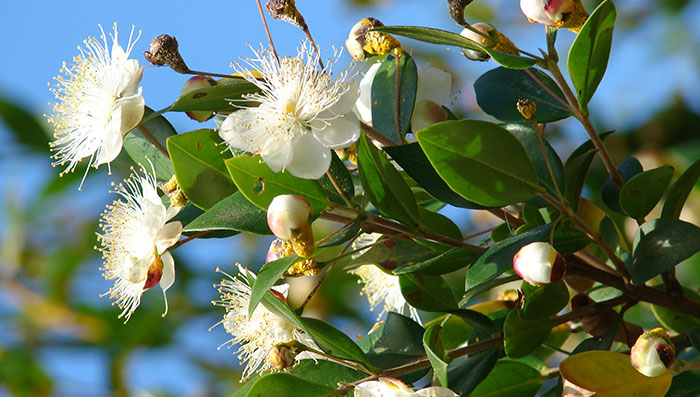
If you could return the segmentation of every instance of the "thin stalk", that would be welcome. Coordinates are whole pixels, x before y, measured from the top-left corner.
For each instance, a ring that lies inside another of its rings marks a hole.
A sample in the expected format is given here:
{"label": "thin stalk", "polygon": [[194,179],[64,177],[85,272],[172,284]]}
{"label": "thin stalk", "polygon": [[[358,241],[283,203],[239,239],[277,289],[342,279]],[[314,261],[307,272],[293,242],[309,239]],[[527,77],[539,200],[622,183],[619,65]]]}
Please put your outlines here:
{"label": "thin stalk", "polygon": [[179,247],[195,239],[207,234],[211,232],[213,230],[206,230],[197,233],[184,239],[179,241],[167,249],[166,248],[166,252]]}
{"label": "thin stalk", "polygon": [[209,76],[216,77],[229,78],[233,76],[229,74],[222,74],[209,72],[205,72],[192,70],[190,68],[189,73],[189,74],[193,74],[205,77]]}
{"label": "thin stalk", "polygon": [[350,207],[354,207],[357,205],[351,201],[345,194],[340,187],[334,177],[331,173],[329,169],[326,173],[327,176],[337,192],[349,208]]}
{"label": "thin stalk", "polygon": [[360,121],[360,126],[367,136],[374,140],[378,141],[380,143],[384,146],[392,146],[396,145],[396,143],[387,138],[378,131],[372,127]]}
{"label": "thin stalk", "polygon": [[372,373],[363,367],[356,364],[350,361],[339,359],[317,350],[308,347],[306,351],[308,351],[318,355],[326,358],[330,360],[341,364],[342,365],[349,367],[369,375],[373,375]]}
{"label": "thin stalk", "polygon": [[271,49],[277,60],[277,61],[279,65],[279,57],[273,42],[264,14],[260,0],[256,0],[260,15],[270,46]]}
{"label": "thin stalk", "polygon": [[151,113],[142,118],[141,122],[140,120],[138,127],[149,121],[171,110],[172,109],[172,105],[165,108]]}
{"label": "thin stalk", "polygon": [[534,128],[542,151],[546,166],[550,175],[558,197],[560,201],[564,200],[561,192],[555,177],[546,149],[543,136],[544,134],[544,129],[538,124],[533,116],[531,120]]}
{"label": "thin stalk", "polygon": [[354,220],[350,220],[352,221],[345,222],[342,227],[341,227],[333,232],[324,237],[314,244],[318,247],[322,245],[323,244],[331,238],[338,234],[347,228],[355,222]]}

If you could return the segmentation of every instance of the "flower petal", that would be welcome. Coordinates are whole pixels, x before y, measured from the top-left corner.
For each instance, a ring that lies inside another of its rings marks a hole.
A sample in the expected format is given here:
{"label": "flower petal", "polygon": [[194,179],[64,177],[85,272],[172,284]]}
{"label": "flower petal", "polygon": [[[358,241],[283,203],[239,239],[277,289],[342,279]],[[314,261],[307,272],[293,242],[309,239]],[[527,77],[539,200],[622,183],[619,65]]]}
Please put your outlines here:
{"label": "flower petal", "polygon": [[337,115],[342,115],[351,112],[360,94],[358,82],[353,80],[347,83],[348,87],[347,91],[339,98],[338,102],[332,106],[330,110]]}
{"label": "flower petal", "polygon": [[349,146],[359,138],[361,132],[360,128],[359,121],[354,113],[348,113],[343,116],[339,116],[329,120],[320,128],[312,128],[313,135],[322,145],[331,149],[343,148]]}
{"label": "flower petal", "polygon": [[424,100],[416,101],[416,102],[411,120],[411,126],[413,131],[418,131],[426,128],[438,122],[445,121],[447,118],[447,112],[438,104],[432,101]]}
{"label": "flower petal", "polygon": [[331,154],[329,149],[325,147],[315,138],[313,134],[307,133],[291,141],[291,146],[293,153],[292,159],[287,165],[286,169],[293,175],[301,178],[310,179],[317,179],[324,175],[329,167],[331,159]]}
{"label": "flower petal", "polygon": [[179,239],[182,233],[183,226],[181,222],[176,221],[164,225],[160,230],[156,238],[155,243],[158,253],[159,254],[163,254],[165,250],[175,244]]}
{"label": "flower petal", "polygon": [[288,139],[281,139],[273,136],[268,138],[260,153],[262,158],[271,169],[276,172],[280,172],[288,167],[294,156],[293,148]]}
{"label": "flower petal", "polygon": [[380,62],[376,62],[369,68],[360,82],[359,87],[360,92],[354,109],[359,119],[366,123],[370,123],[372,119],[371,108],[371,91],[372,83],[380,66]]}
{"label": "flower petal", "polygon": [[141,93],[140,88],[136,95],[118,100],[117,105],[121,112],[121,121],[120,130],[123,135],[138,125],[144,115],[145,107],[145,101]]}
{"label": "flower petal", "polygon": [[254,148],[251,144],[251,140],[247,138],[247,135],[242,133],[246,128],[250,129],[257,123],[255,116],[252,111],[246,108],[234,112],[228,115],[224,120],[219,131],[219,136],[232,148],[244,150],[251,152],[255,152],[260,148]]}
{"label": "flower petal", "polygon": [[[102,135],[102,140],[96,154],[94,165],[97,166],[113,161],[120,153],[123,145],[123,135],[121,132],[122,108],[117,108],[112,114],[112,118],[101,133]],[[87,154],[82,157],[90,156]]]}
{"label": "flower petal", "polygon": [[174,260],[172,256],[169,252],[165,252],[160,258],[163,264],[162,275],[159,284],[163,291],[164,292],[172,286],[175,280],[175,275]]}
{"label": "flower petal", "polygon": [[427,100],[432,101],[440,105],[445,104],[449,98],[451,92],[452,80],[452,75],[438,68],[431,66],[427,66],[419,71],[416,97],[416,101],[423,100]]}

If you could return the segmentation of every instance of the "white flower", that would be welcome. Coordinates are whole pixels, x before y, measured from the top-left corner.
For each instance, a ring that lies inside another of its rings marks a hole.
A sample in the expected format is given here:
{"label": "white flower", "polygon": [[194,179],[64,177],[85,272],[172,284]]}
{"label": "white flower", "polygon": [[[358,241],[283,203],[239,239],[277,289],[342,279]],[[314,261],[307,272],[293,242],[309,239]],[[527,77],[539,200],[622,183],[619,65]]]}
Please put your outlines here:
{"label": "white flower", "polygon": [[165,208],[157,191],[156,178],[142,167],[143,176],[135,173],[115,188],[115,192],[121,195],[124,200],[115,200],[112,205],[108,205],[102,216],[100,223],[103,234],[98,234],[98,238],[104,258],[103,275],[107,280],[116,279],[115,284],[106,294],[115,299],[115,303],[123,310],[119,317],[126,317],[126,322],[139,305],[143,291],[159,283],[163,291],[165,302],[165,311],[163,315],[167,314],[167,299],[165,295],[166,290],[173,284],[175,277],[174,261],[172,255],[165,251],[178,241],[182,232],[182,224],[178,221],[166,223],[179,212],[179,207]]}
{"label": "white flower", "polygon": [[[360,132],[359,122],[351,110],[358,94],[355,82],[345,82],[348,73],[344,72],[335,78],[330,75],[334,60],[328,60],[324,69],[318,67],[319,55],[312,52],[307,43],[303,42],[296,57],[284,57],[278,62],[274,54],[267,50],[256,51],[257,58],[246,62],[255,70],[245,70],[239,65],[234,66],[247,80],[259,87],[262,93],[245,96],[245,100],[259,102],[258,107],[245,107],[230,114],[223,122],[219,133],[230,148],[243,150],[260,155],[271,169],[277,172],[287,169],[294,176],[309,179],[318,179],[328,170],[331,159],[331,150],[349,146],[358,139]],[[255,77],[258,73],[262,80]]]}
{"label": "white flower", "polygon": [[117,31],[115,23],[112,38],[111,53],[103,30],[100,42],[92,37],[85,40],[85,49],[79,47],[80,54],[72,59],[74,63],[69,69],[64,63],[61,71],[64,75],[56,77],[57,85],[52,90],[58,101],[53,108],[54,114],[47,116],[49,122],[53,124],[55,140],[51,144],[55,161],[53,165],[67,165],[62,173],[73,171],[81,159],[88,158],[88,167],[109,163],[114,160],[121,151],[124,135],[138,125],[144,113],[145,103],[138,84],[141,80],[143,69],[135,59],[127,59],[138,37],[132,43],[133,27],[126,50],[119,45]]}
{"label": "white flower", "polygon": [[[367,296],[370,306],[370,310],[374,310],[381,302],[382,309],[377,318],[381,318],[386,312],[391,311],[407,316],[420,323],[421,323],[417,310],[408,304],[402,294],[399,283],[399,277],[385,272],[378,267],[372,264],[368,264],[349,271],[350,273],[360,277],[359,283],[363,284],[362,293]],[[364,234],[353,243],[353,250],[376,242],[382,235],[377,233],[372,233],[368,234]],[[358,257],[362,252],[357,252],[352,258]]]}
{"label": "white flower", "polygon": [[386,377],[381,377],[376,381],[369,381],[361,383],[355,387],[354,392],[355,397],[444,397],[455,397],[459,395],[447,388],[435,386],[414,391],[401,381],[397,379]]}
{"label": "white flower", "polygon": [[[306,343],[310,340],[298,330],[295,325],[267,310],[261,302],[250,317],[248,309],[250,302],[251,288],[245,279],[248,270],[238,265],[239,275],[225,279],[217,286],[220,293],[220,300],[211,303],[225,308],[226,312],[221,322],[228,333],[234,336],[223,345],[239,345],[238,356],[242,363],[247,361],[241,381],[245,381],[254,372],[262,373],[274,368],[269,358],[275,346],[294,340],[299,340]],[[287,284],[272,287],[274,294],[285,300],[288,288]]]}
{"label": "white flower", "polygon": [[[447,102],[450,96],[452,83],[452,75],[438,68],[429,65],[418,72],[416,97],[411,123],[412,131],[417,131],[426,128],[435,123],[446,119],[446,113],[441,106]],[[372,102],[371,94],[372,88],[372,83],[381,64],[379,61],[371,65],[360,82],[360,95],[355,104],[355,111],[361,121],[371,124],[372,120],[371,106]]]}

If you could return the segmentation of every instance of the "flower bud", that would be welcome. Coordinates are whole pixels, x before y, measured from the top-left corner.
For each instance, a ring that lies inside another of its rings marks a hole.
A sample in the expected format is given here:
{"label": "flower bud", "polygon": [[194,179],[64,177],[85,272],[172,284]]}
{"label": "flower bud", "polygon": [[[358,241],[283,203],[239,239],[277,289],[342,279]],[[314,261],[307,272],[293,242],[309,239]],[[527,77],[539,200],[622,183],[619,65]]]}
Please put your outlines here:
{"label": "flower bud", "polygon": [[[216,85],[213,79],[201,76],[194,76],[188,80],[182,88],[181,95],[184,95],[193,91],[204,88],[208,88]],[[186,112],[187,116],[191,119],[199,122],[203,122],[208,120],[213,117],[215,113],[211,111],[201,110],[199,111],[190,111]],[[195,98],[198,96],[195,94]],[[205,94],[199,94],[203,96]]]}
{"label": "flower bud", "polygon": [[[296,262],[284,272],[284,276],[298,277],[299,276],[314,276],[319,274],[321,270],[318,266],[316,258],[308,258]],[[277,260],[295,253],[293,242],[275,239],[271,244],[267,253],[265,263],[271,262]]]}
{"label": "flower bud", "polygon": [[474,0],[448,0],[448,12],[454,21],[459,25],[464,26],[468,24],[464,18],[464,11],[466,6],[470,4]]}
{"label": "flower bud", "polygon": [[144,51],[144,55],[149,62],[154,65],[159,66],[166,64],[174,70],[179,73],[185,74],[190,72],[178,50],[178,43],[175,38],[166,34],[162,34],[155,37],[150,44],[150,51]]}
{"label": "flower bud", "polygon": [[516,273],[528,283],[536,286],[558,281],[563,275],[565,268],[565,264],[563,258],[550,244],[543,242],[535,242],[522,247],[513,258],[513,267]]}
{"label": "flower bud", "polygon": [[281,370],[292,367],[294,365],[296,357],[299,353],[299,349],[296,340],[292,340],[285,343],[280,343],[274,346],[270,351],[268,355],[268,361],[274,369]]}
{"label": "flower bud", "polygon": [[654,377],[664,374],[671,366],[674,362],[675,356],[675,348],[666,331],[662,328],[656,328],[642,334],[631,349],[630,357],[631,363],[636,370],[648,377]]}
{"label": "flower bud", "polygon": [[580,0],[520,0],[520,6],[522,11],[527,17],[530,22],[536,22],[557,28],[567,28],[577,33],[586,21],[588,15]]}
{"label": "flower bud", "polygon": [[519,99],[516,103],[516,107],[518,111],[524,118],[528,120],[532,120],[536,111],[536,103],[528,99]]}
{"label": "flower bud", "polygon": [[345,43],[351,56],[357,60],[364,60],[367,55],[382,55],[391,52],[399,56],[403,51],[399,42],[392,36],[386,33],[371,31],[372,28],[379,26],[384,26],[382,22],[374,18],[365,18],[355,24],[349,33],[348,38]]}
{"label": "flower bud", "polygon": [[287,22],[305,31],[309,28],[308,27],[303,17],[295,6],[295,0],[268,0],[265,6],[273,18]]}
{"label": "flower bud", "polygon": [[273,199],[268,208],[267,220],[270,230],[280,239],[286,241],[291,241],[294,250],[299,256],[306,257],[310,256],[315,248],[313,233],[311,229],[310,222],[312,211],[310,204],[305,198],[297,195],[279,195]]}
{"label": "flower bud", "polygon": [[[488,23],[478,23],[471,25],[471,27],[487,36],[485,37],[469,29],[463,29],[460,35],[466,38],[476,42],[486,48],[492,48],[499,51],[515,54],[517,54],[517,52],[511,48],[516,47],[508,37],[501,33]],[[464,48],[463,53],[468,59],[478,61],[485,61],[491,57],[482,51],[465,49]]]}

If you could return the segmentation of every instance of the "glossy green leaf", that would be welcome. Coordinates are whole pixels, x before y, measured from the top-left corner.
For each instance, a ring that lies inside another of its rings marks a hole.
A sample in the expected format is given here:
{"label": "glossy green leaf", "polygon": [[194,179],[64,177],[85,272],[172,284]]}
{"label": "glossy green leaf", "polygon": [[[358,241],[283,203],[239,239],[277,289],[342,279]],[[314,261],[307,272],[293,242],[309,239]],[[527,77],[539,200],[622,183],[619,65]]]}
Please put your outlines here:
{"label": "glossy green leaf", "polygon": [[700,228],[692,224],[678,220],[661,218],[649,221],[640,226],[635,236],[633,259],[632,263],[628,265],[628,269],[632,276],[633,283],[639,285],[667,270],[671,269],[684,260],[692,256],[700,251]]}
{"label": "glossy green leaf", "polygon": [[171,106],[168,110],[175,111],[210,111],[214,112],[223,111],[233,111],[238,109],[231,104],[235,101],[236,105],[243,105],[240,100],[244,95],[253,93],[260,90],[255,85],[240,77],[231,77],[219,80],[216,86],[208,87],[192,91],[178,98]]}
{"label": "glossy green leaf", "polygon": [[681,397],[696,396],[700,395],[700,373],[696,371],[687,371],[673,377],[671,385],[668,391],[666,392],[665,397]]}
{"label": "glossy green leaf", "polygon": [[[619,205],[619,201],[620,189],[614,184],[610,178],[608,178],[601,187],[601,193],[603,201],[607,207],[616,212],[624,215]],[[641,164],[636,158],[630,158],[622,162],[618,167],[624,182],[625,182],[643,171]]]}
{"label": "glossy green leaf", "polygon": [[[331,175],[346,198],[351,200],[354,196],[354,187],[352,178],[343,161],[339,159],[335,151],[331,151],[332,160],[328,171]],[[331,181],[327,174],[318,180],[322,187],[330,199],[335,202],[342,205],[346,204]]]}
{"label": "glossy green leaf", "polygon": [[350,225],[324,242],[320,247],[328,247],[342,244],[350,240],[354,237],[357,236],[360,231],[362,225],[361,222],[355,222]]}
{"label": "glossy green leaf", "polygon": [[534,65],[536,59],[512,54],[485,47],[474,41],[466,38],[456,33],[438,29],[424,27],[408,26],[384,26],[373,29],[406,37],[430,43],[454,46],[462,48],[480,51],[488,53],[496,62],[506,67],[514,69],[523,69]]}
{"label": "glossy green leaf", "polygon": [[430,232],[450,238],[457,241],[461,241],[463,238],[461,231],[457,225],[452,220],[446,216],[436,212],[428,210],[422,207],[418,207],[419,221],[419,230],[422,231]]}
{"label": "glossy green leaf", "polygon": [[411,190],[397,170],[363,133],[357,143],[357,153],[360,178],[368,199],[379,211],[388,216],[400,221],[410,227],[416,227],[418,223],[418,211],[416,202]]}
{"label": "glossy green leaf", "polygon": [[500,360],[495,365],[493,369],[489,374],[487,378],[482,381],[470,395],[474,397],[484,396],[495,397],[528,397],[535,396],[542,383],[542,378],[539,372],[528,365],[519,362],[504,360]]}
{"label": "glossy green leaf", "polygon": [[283,194],[296,194],[306,198],[311,205],[314,213],[319,213],[327,207],[328,199],[319,182],[315,180],[298,178],[287,172],[275,173],[257,156],[242,155],[225,161],[226,166],[234,182],[243,195],[250,201],[261,208],[266,210],[274,197]]}
{"label": "glossy green leaf", "polygon": [[367,377],[367,374],[329,360],[302,359],[292,367],[286,370],[287,373],[328,387],[337,388],[339,383],[348,383],[362,379]]}
{"label": "glossy green leaf", "polygon": [[511,133],[499,126],[484,121],[470,120],[442,122],[420,131],[416,134],[421,147],[439,175],[453,190],[467,199],[486,206],[502,206],[526,200],[543,190],[538,184],[537,175],[522,145]]}
{"label": "glossy green leaf", "polygon": [[482,209],[486,207],[465,199],[453,190],[443,181],[435,170],[418,143],[414,142],[409,144],[384,147],[384,151],[388,153],[415,181],[429,193],[437,199],[454,206],[463,208]]}
{"label": "glossy green leaf", "polygon": [[473,247],[465,246],[463,247],[455,247],[424,260],[420,261],[415,261],[415,263],[399,267],[393,271],[394,274],[415,273],[431,274],[436,275],[445,274],[468,266],[475,257],[482,251]]}
{"label": "glossy green leaf", "polygon": [[294,390],[294,394],[311,397],[332,395],[336,391],[336,387],[329,387],[285,373],[271,373],[251,381],[253,384],[245,395],[247,397],[262,397],[274,395],[282,396],[288,394],[290,390]]}
{"label": "glossy green leaf", "polygon": [[479,283],[469,284],[470,281],[467,277],[466,284],[467,289],[459,303],[460,307],[463,307],[474,301],[478,296],[496,287],[515,281],[522,280],[517,274],[512,274],[515,273],[511,271],[506,273],[506,276],[494,278]]}
{"label": "glossy green leaf", "polygon": [[[700,318],[690,315],[680,311],[657,305],[652,304],[651,307],[652,313],[665,329],[681,334],[684,333],[689,333],[700,325]],[[692,290],[684,287],[683,292],[684,297],[700,303],[700,296]],[[665,285],[661,284],[655,288],[666,291]]]}
{"label": "glossy green leaf", "polygon": [[425,324],[426,329],[434,325],[438,325],[441,326],[441,337],[445,350],[451,350],[460,347],[467,343],[474,329],[458,316],[449,314],[445,314],[430,321]]}
{"label": "glossy green leaf", "polygon": [[623,186],[620,192],[619,199],[620,208],[628,215],[634,219],[641,220],[653,209],[664,194],[673,176],[673,167],[669,166],[662,166],[657,168],[639,173],[628,180]]}
{"label": "glossy green leaf", "polygon": [[362,349],[345,334],[324,321],[312,318],[300,317],[300,320],[304,327],[305,331],[324,352],[334,357],[347,360],[368,364],[369,363]]}
{"label": "glossy green leaf", "polygon": [[559,312],[568,304],[569,298],[569,293],[566,285],[562,279],[557,282],[537,287],[533,286],[526,282],[523,282],[521,288],[524,295],[524,301],[520,315],[523,319],[534,320],[551,317]]}
{"label": "glossy green leaf", "polygon": [[368,264],[376,264],[387,270],[391,271],[429,258],[435,257],[438,253],[423,245],[410,240],[395,238],[386,238],[373,246],[357,258],[352,261],[349,265],[358,266]]}
{"label": "glossy green leaf", "polygon": [[[576,148],[569,156],[564,165],[564,191],[562,192],[574,211],[578,211],[578,206],[581,195],[590,166],[597,152],[592,142],[588,140]],[[602,142],[611,132],[607,132],[599,135]]]}
{"label": "glossy green leaf", "polygon": [[451,309],[446,311],[450,312],[449,313],[457,316],[478,331],[483,332],[487,334],[492,334],[497,332],[496,326],[495,326],[493,321],[486,315],[471,309]]}
{"label": "glossy green leaf", "polygon": [[438,276],[414,273],[412,274],[403,274],[398,276],[402,294],[408,303],[412,306],[420,310],[438,312],[457,308],[457,302],[453,293],[449,286],[442,277]]}
{"label": "glossy green leaf", "polygon": [[570,48],[567,61],[569,73],[577,95],[578,101],[582,109],[586,109],[586,106],[603,77],[607,66],[611,48],[613,31],[616,15],[615,7],[612,1],[603,1],[590,15],[576,37]]}
{"label": "glossy green leaf", "polygon": [[233,182],[224,163],[224,159],[230,156],[230,152],[226,151],[222,155],[222,147],[217,145],[222,141],[214,130],[202,129],[174,136],[167,139],[167,146],[179,185],[186,198],[197,206],[205,210],[210,208],[215,204],[236,192],[237,188]]}
{"label": "glossy green leaf", "polygon": [[50,134],[48,126],[43,122],[21,106],[8,100],[4,95],[0,97],[0,118],[8,128],[9,131],[13,133],[16,141],[35,151],[44,154],[49,147]]}
{"label": "glossy green leaf", "polygon": [[295,254],[293,254],[264,264],[260,270],[254,283],[251,287],[252,289],[248,309],[249,316],[251,316],[257,306],[273,285],[281,278],[285,271],[295,263],[300,258]]}
{"label": "glossy green leaf", "polygon": [[671,384],[671,373],[653,377],[646,377],[633,368],[630,362],[629,355],[607,351],[590,351],[570,356],[560,363],[559,369],[563,378],[577,386],[585,389],[594,392],[596,397],[645,396],[664,396]]}
{"label": "glossy green leaf", "polygon": [[[525,70],[514,70],[500,67],[484,73],[474,83],[477,102],[480,108],[490,115],[504,122],[521,122],[525,120],[521,114],[517,111],[516,104],[519,99],[528,99],[536,103],[535,119],[539,122],[551,122],[569,117],[571,113],[565,105],[566,101],[563,94],[554,81],[542,72],[533,68]],[[537,81],[541,82],[547,89],[546,91]],[[552,92],[556,97],[552,96],[548,91]],[[531,76],[535,76],[536,80]]]}
{"label": "glossy green leaf", "polygon": [[220,201],[209,209],[184,226],[183,232],[196,232],[208,230],[226,230],[247,232],[256,234],[265,235],[271,234],[267,222],[267,216],[266,212],[246,199],[241,192],[237,192]]}
{"label": "glossy green leaf", "polygon": [[408,130],[416,98],[417,82],[417,67],[411,56],[405,53],[398,59],[390,54],[383,60],[372,82],[371,89],[371,98],[372,124],[375,129],[394,142],[399,142]]}
{"label": "glossy green leaf", "polygon": [[[163,116],[159,116],[129,131],[124,138],[123,149],[133,161],[136,165],[141,164],[151,173],[149,161],[153,164],[157,178],[160,180],[166,181],[170,179],[174,173],[172,162],[166,154],[166,142],[169,137],[177,134],[172,125]],[[146,108],[144,117],[153,112],[150,108]]]}
{"label": "glossy green leaf", "polygon": [[502,354],[501,349],[495,348],[490,348],[465,356],[460,357],[454,360],[450,365],[448,372],[448,379],[451,389],[463,396],[469,396],[479,383],[483,381],[493,369],[498,359]]}
{"label": "glossy green leaf", "polygon": [[534,352],[548,337],[554,324],[549,318],[534,320],[523,319],[518,310],[512,310],[506,318],[503,330],[505,353],[512,358],[519,358],[524,357]]}
{"label": "glossy green leaf", "polygon": [[433,385],[437,386],[446,387],[448,386],[447,375],[448,360],[443,342],[442,341],[442,328],[438,323],[426,328],[423,338],[423,344],[432,368],[433,370]]}
{"label": "glossy green leaf", "polygon": [[678,219],[685,203],[688,197],[700,178],[700,159],[698,159],[677,179],[667,191],[661,217],[671,219]]}

